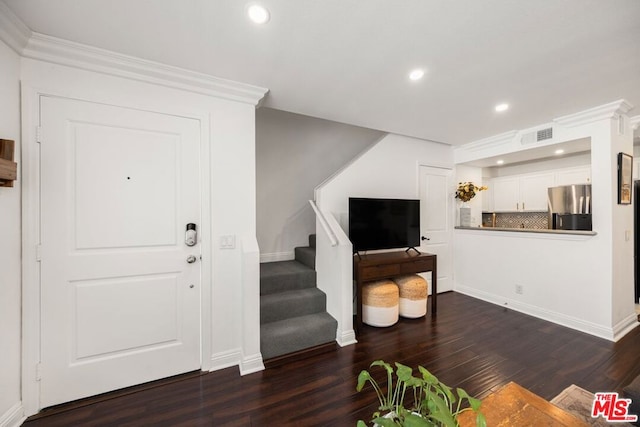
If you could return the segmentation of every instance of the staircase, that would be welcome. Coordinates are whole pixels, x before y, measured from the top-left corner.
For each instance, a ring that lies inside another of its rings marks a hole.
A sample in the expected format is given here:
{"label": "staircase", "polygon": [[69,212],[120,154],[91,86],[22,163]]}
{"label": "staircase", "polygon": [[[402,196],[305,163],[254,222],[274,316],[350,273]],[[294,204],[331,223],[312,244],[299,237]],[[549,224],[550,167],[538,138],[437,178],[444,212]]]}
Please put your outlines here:
{"label": "staircase", "polygon": [[338,322],[326,312],[326,295],[316,287],[315,254],[315,235],[309,235],[309,247],[295,247],[295,260],[260,264],[260,293],[261,351],[264,360],[291,353],[335,341]]}

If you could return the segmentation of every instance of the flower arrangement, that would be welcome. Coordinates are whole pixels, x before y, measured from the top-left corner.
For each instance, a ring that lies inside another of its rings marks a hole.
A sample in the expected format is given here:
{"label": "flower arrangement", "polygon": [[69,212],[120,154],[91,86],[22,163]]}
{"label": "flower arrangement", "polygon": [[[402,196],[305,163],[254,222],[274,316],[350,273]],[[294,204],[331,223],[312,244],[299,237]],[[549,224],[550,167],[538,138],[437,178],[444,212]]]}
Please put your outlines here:
{"label": "flower arrangement", "polygon": [[456,191],[455,198],[459,199],[463,202],[467,202],[476,196],[476,193],[480,191],[486,190],[489,188],[486,186],[479,186],[471,182],[459,183]]}

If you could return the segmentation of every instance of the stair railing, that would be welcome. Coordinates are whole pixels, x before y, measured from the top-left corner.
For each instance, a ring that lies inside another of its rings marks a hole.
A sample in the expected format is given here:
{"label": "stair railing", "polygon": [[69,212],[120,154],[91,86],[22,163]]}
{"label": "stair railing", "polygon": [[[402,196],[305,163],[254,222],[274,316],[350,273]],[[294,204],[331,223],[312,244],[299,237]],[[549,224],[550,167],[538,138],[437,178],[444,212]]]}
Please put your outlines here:
{"label": "stair railing", "polygon": [[316,261],[317,287],[327,295],[327,312],[333,316],[338,322],[336,340],[340,347],[357,343],[353,327],[353,260],[352,245],[346,234],[332,213],[321,210],[314,201],[309,201],[316,215],[316,229],[323,229],[316,233]]}
{"label": "stair railing", "polygon": [[336,235],[329,225],[325,217],[316,204],[314,200],[308,200],[322,228],[331,242],[331,246],[334,247],[338,245],[338,239]]}

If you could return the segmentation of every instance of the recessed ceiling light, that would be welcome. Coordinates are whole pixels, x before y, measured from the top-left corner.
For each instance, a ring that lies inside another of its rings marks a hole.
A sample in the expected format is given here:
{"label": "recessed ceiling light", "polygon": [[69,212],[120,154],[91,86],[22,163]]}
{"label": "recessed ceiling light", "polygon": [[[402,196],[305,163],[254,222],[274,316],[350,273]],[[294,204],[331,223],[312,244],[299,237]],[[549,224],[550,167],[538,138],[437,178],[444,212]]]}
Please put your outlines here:
{"label": "recessed ceiling light", "polygon": [[420,69],[416,69],[412,71],[411,71],[409,75],[410,80],[415,81],[422,79],[424,75],[424,70]]}
{"label": "recessed ceiling light", "polygon": [[564,150],[562,149],[557,149],[555,152],[556,155],[559,155],[564,153]]}
{"label": "recessed ceiling light", "polygon": [[509,109],[509,104],[505,103],[502,103],[495,106],[495,111],[498,112],[503,112]]}
{"label": "recessed ceiling light", "polygon": [[264,24],[270,20],[270,14],[268,10],[264,7],[258,4],[250,4],[247,9],[247,13],[249,17],[254,23],[259,24]]}
{"label": "recessed ceiling light", "polygon": [[497,159],[496,164],[500,165],[504,164],[504,160],[498,160]]}

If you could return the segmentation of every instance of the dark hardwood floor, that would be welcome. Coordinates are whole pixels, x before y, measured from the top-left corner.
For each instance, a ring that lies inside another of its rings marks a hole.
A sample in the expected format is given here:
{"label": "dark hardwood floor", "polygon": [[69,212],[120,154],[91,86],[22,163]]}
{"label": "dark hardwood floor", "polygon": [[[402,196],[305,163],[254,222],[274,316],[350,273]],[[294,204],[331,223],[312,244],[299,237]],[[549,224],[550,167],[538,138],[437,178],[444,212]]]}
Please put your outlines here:
{"label": "dark hardwood floor", "polygon": [[368,386],[361,394],[355,391],[357,374],[374,360],[398,361],[411,366],[422,364],[449,385],[461,387],[480,398],[510,381],[514,381],[547,399],[551,399],[572,383],[590,391],[617,391],[640,373],[640,328],[635,329],[616,344],[456,293],[439,294],[438,316],[413,320],[403,319],[393,327],[380,329],[366,326],[358,338],[358,344],[273,367],[258,373],[240,377],[237,367],[200,375],[192,374],[49,409],[27,421],[25,427],[51,426],[354,426],[358,419],[369,420],[378,400]]}

